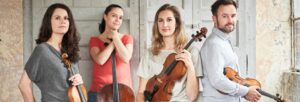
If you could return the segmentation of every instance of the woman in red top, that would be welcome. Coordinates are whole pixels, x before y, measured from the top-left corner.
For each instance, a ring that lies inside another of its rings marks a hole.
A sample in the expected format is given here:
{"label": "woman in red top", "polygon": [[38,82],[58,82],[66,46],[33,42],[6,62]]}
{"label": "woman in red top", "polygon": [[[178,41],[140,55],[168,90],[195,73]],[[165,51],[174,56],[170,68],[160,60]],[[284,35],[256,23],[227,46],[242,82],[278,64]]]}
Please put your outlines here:
{"label": "woman in red top", "polygon": [[113,83],[112,82],[112,60],[111,55],[114,49],[115,51],[116,49],[116,63],[117,75],[118,83],[121,83],[126,85],[130,87],[132,87],[131,77],[130,70],[130,65],[129,63],[132,56],[133,48],[133,40],[131,36],[127,34],[122,34],[118,32],[123,20],[123,10],[121,6],[115,4],[111,4],[105,9],[102,21],[103,22],[99,25],[100,35],[93,37],[90,38],[89,47],[89,51],[91,56],[93,60],[93,75],[91,87],[89,94],[88,102],[96,102],[96,94],[104,85]]}

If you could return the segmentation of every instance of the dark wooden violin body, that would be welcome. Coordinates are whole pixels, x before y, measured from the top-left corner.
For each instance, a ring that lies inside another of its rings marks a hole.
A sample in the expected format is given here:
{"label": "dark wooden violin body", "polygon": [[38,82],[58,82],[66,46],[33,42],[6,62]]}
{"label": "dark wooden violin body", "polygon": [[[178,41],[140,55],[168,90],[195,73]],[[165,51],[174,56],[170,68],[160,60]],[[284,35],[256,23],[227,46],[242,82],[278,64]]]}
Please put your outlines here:
{"label": "dark wooden violin body", "polygon": [[[82,85],[78,85],[76,86],[70,85],[68,89],[68,94],[70,102],[87,102],[87,95],[86,88]],[[65,53],[62,54],[62,59],[70,74],[70,76],[76,75],[75,74],[75,72],[73,70],[71,65],[72,65],[70,61],[68,59],[68,55]]]}
{"label": "dark wooden violin body", "polygon": [[116,69],[115,49],[112,53],[112,74],[113,82],[112,84],[108,84],[103,87],[97,94],[97,102],[134,102],[135,100],[134,93],[131,88],[123,84],[117,82]]}
{"label": "dark wooden violin body", "polygon": [[[168,55],[163,65],[164,65],[163,70],[159,73],[161,74],[156,75],[149,79],[146,85],[146,90],[145,88],[144,94],[145,100],[150,101],[169,101],[171,98],[172,94],[172,90],[176,81],[182,78],[186,73],[186,68],[184,62],[180,61],[176,61],[175,58],[176,53],[171,53],[173,54]],[[192,35],[193,38],[191,39],[185,47],[184,49],[186,49],[191,45],[194,40],[198,40],[201,41],[201,39],[203,36],[204,38],[207,31],[207,29],[205,28],[201,28],[201,32],[198,32],[198,30],[196,35]]]}
{"label": "dark wooden violin body", "polygon": [[[130,87],[127,86],[123,84],[119,83],[118,82],[119,94],[119,98],[120,102],[134,102],[135,100],[134,94]],[[97,102],[116,102],[118,101],[113,101],[113,86],[115,85],[111,84],[107,84],[109,85],[105,85],[101,90],[97,96]]]}
{"label": "dark wooden violin body", "polygon": [[[230,80],[237,83],[248,87],[251,86],[257,86],[261,88],[261,85],[259,81],[255,79],[251,78],[245,78],[245,79],[240,77],[238,73],[239,72],[237,72],[231,68],[229,67],[225,67],[224,70],[224,72],[223,72],[226,77]],[[275,94],[277,95],[275,96],[264,91],[260,89],[257,89],[258,92],[263,95],[273,99],[277,102],[285,102],[281,97],[279,94]],[[219,91],[220,93],[225,94],[227,93],[224,93],[220,91]]]}

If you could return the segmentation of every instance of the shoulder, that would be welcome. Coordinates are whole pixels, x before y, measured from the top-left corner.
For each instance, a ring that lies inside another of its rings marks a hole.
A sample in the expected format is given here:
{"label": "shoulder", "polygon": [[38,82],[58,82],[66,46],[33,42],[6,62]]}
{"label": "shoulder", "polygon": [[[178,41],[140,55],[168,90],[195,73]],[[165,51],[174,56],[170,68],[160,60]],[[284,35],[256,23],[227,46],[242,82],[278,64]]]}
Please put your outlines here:
{"label": "shoulder", "polygon": [[35,47],[34,52],[35,53],[42,53],[46,51],[48,48],[49,50],[49,45],[45,42],[39,44]]}
{"label": "shoulder", "polygon": [[90,41],[94,41],[98,39],[100,39],[96,36],[91,36],[90,39]]}
{"label": "shoulder", "polygon": [[219,48],[221,44],[222,46],[223,40],[217,36],[213,34],[209,36],[205,41],[203,46],[215,46],[213,47],[219,46]]}
{"label": "shoulder", "polygon": [[125,40],[129,39],[133,39],[131,35],[129,34],[122,34],[122,41],[124,39]]}
{"label": "shoulder", "polygon": [[97,45],[103,43],[101,39],[100,41],[100,38],[97,36],[94,36],[90,37],[90,39],[89,44],[92,45]]}
{"label": "shoulder", "polygon": [[132,44],[133,42],[133,37],[131,35],[127,34],[122,34],[122,36],[121,41],[126,44]]}

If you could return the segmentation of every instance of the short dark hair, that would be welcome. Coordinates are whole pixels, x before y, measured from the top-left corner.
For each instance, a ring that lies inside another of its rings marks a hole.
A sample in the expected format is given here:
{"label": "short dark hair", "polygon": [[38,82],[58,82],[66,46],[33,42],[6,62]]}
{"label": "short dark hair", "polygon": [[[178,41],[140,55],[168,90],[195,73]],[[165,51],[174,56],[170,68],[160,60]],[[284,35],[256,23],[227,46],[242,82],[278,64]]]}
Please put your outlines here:
{"label": "short dark hair", "polygon": [[[111,5],[107,6],[104,12],[104,14],[108,15],[109,12],[114,8],[118,8],[122,9],[123,8],[119,5],[115,4],[109,4]],[[102,21],[99,25],[99,30],[100,34],[104,32],[105,30],[106,23],[104,19],[104,16],[102,20]]]}
{"label": "short dark hair", "polygon": [[72,62],[78,62],[79,58],[79,39],[80,41],[79,35],[77,31],[75,22],[71,11],[69,7],[64,4],[59,3],[55,3],[55,4],[50,5],[47,9],[45,14],[44,15],[40,29],[38,39],[36,39],[36,44],[39,44],[45,42],[49,40],[53,32],[51,21],[51,18],[54,12],[57,8],[60,8],[66,10],[67,13],[69,18],[69,28],[65,35],[64,33],[64,35],[61,44],[61,52],[63,53],[67,53],[69,56],[69,60]]}
{"label": "short dark hair", "polygon": [[236,2],[233,0],[217,0],[211,7],[211,11],[214,16],[218,15],[217,14],[218,8],[222,5],[235,5],[233,6],[237,9],[238,8]]}

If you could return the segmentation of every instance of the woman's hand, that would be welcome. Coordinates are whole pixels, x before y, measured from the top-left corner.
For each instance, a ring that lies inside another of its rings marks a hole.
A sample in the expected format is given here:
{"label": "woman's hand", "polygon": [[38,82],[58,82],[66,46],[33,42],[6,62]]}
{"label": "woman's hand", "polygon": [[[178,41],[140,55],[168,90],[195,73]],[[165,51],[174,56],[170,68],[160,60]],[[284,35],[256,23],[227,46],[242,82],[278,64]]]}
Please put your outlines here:
{"label": "woman's hand", "polygon": [[107,37],[109,39],[113,40],[120,39],[119,34],[120,33],[116,30],[111,30]]}
{"label": "woman's hand", "polygon": [[185,65],[188,69],[192,68],[193,64],[190,53],[186,50],[180,50],[175,57],[176,60],[178,61],[182,61],[186,64]]}
{"label": "woman's hand", "polygon": [[80,74],[76,74],[72,76],[68,79],[71,81],[72,81],[72,85],[76,86],[77,85],[83,84],[83,82],[82,78]]}
{"label": "woman's hand", "polygon": [[184,62],[186,67],[187,67],[187,76],[186,89],[186,93],[188,97],[189,100],[194,102],[197,97],[199,92],[198,81],[196,77],[195,71],[193,63],[191,56],[191,54],[186,50],[180,50],[175,57],[175,59],[178,61],[179,60]]}

